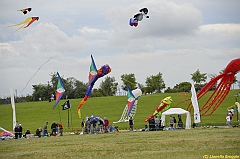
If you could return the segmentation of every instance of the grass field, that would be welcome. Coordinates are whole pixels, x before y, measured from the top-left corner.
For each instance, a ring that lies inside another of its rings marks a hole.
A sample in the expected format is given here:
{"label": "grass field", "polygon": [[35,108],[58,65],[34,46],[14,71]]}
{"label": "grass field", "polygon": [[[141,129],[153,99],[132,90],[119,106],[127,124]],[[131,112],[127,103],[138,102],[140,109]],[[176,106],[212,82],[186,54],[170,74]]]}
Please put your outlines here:
{"label": "grass field", "polygon": [[[186,130],[139,132],[128,132],[128,123],[121,123],[117,124],[120,129],[119,135],[113,133],[103,134],[79,135],[71,135],[70,132],[74,130],[80,130],[80,126],[82,119],[78,118],[77,113],[77,107],[81,99],[71,99],[70,124],[70,128],[67,127],[68,111],[62,111],[60,105],[66,101],[61,99],[58,107],[52,110],[54,103],[45,101],[21,103],[16,103],[16,108],[17,120],[23,125],[24,133],[28,128],[33,134],[38,127],[42,127],[47,120],[50,123],[49,128],[53,121],[60,122],[64,125],[64,135],[60,137],[51,137],[11,140],[5,141],[0,139],[0,158],[199,158],[219,156],[218,158],[229,156],[233,158],[236,154],[240,159],[240,128],[205,128],[201,127],[193,129]],[[120,119],[123,110],[126,104],[126,96],[119,96],[117,97],[112,97],[90,98],[83,106],[81,110],[83,117],[94,115],[108,118],[111,123]],[[181,93],[176,93],[172,94],[157,94],[141,96],[138,103],[137,113],[134,118],[135,124],[135,129],[141,129],[145,124],[144,119],[150,115],[161,100],[168,96],[172,96],[174,102],[170,105],[173,107],[180,101],[190,97],[190,93],[185,97],[181,96]],[[204,116],[201,118],[202,122],[200,125],[204,126],[219,125],[225,125],[225,117],[227,113],[227,108],[235,103],[235,96],[240,90],[232,90],[216,111],[210,116]],[[12,130],[12,113],[11,104],[6,105],[0,105],[1,109],[0,114],[0,126],[8,130]],[[211,92],[205,97],[199,101],[200,106],[204,103]],[[186,109],[189,103],[184,103],[178,106]],[[236,116],[234,116],[235,124],[239,124],[236,120]]]}
{"label": "grass field", "polygon": [[[55,101],[50,103],[47,101],[16,103],[16,111],[17,121],[22,124],[24,130],[29,129],[34,132],[38,127],[43,127],[46,121],[48,121],[50,125],[54,121],[62,123],[64,127],[64,131],[70,131],[80,129],[80,126],[82,119],[78,118],[77,111],[77,107],[81,99],[70,99],[71,107],[69,112],[70,116],[70,128],[67,127],[68,121],[68,110],[62,111],[60,106],[67,100],[61,100],[58,105],[54,110],[53,107]],[[110,123],[114,122],[119,120],[122,114],[124,108],[126,104],[127,96],[112,96],[114,97],[109,97],[89,98],[87,102],[83,106],[81,109],[82,118],[93,115],[103,117],[107,117]],[[180,101],[188,98],[192,95],[189,92],[185,98],[179,93],[175,93],[169,94],[163,93],[161,94],[156,94],[141,96],[138,102],[137,112],[134,118],[134,125],[135,129],[141,129],[145,124],[144,119],[150,115],[161,100],[167,96],[171,96],[174,102],[170,105],[173,107]],[[225,125],[226,120],[227,108],[235,103],[235,96],[240,90],[232,90],[228,95],[223,102],[215,112],[210,116],[203,116],[201,119],[202,121],[201,125],[209,126],[212,125]],[[1,110],[0,113],[0,126],[8,130],[12,130],[12,114],[11,103],[6,105],[0,105]],[[128,123],[121,123],[117,124],[120,129],[128,130]],[[211,92],[210,92],[199,101],[200,106],[204,103]],[[189,103],[190,102],[186,102],[178,106],[184,109],[186,109]],[[166,123],[168,123],[169,116],[166,119]],[[183,121],[185,121],[185,116],[183,116]],[[236,121],[236,115],[233,120]]]}
{"label": "grass field", "polygon": [[240,144],[240,128],[227,128],[223,129],[219,128],[205,128],[207,129],[198,128],[196,129],[185,130],[161,131],[137,132],[122,131],[118,134],[111,133],[105,134],[101,134],[71,135],[66,133],[62,136],[56,137],[50,137],[12,140],[4,141],[0,141],[0,158],[8,159],[15,158],[48,158],[52,159],[61,158],[112,158],[125,159],[130,158],[163,159],[168,158],[189,159],[202,158],[206,157],[210,158],[214,156],[223,156],[240,157],[240,150],[239,152]]}

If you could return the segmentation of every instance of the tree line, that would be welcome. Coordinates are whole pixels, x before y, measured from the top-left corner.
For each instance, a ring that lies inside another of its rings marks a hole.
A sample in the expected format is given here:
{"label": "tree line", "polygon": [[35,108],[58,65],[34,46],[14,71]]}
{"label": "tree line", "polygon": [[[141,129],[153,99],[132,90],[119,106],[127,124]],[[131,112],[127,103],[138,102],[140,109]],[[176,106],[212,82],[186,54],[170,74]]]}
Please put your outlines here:
{"label": "tree line", "polygon": [[[118,82],[117,83],[114,77],[106,76],[101,82],[98,89],[94,87],[90,95],[92,97],[115,96],[120,89],[127,91],[126,84],[132,90],[138,88],[142,90],[143,94],[154,93],[168,93],[185,92],[189,92],[191,88],[191,82],[181,82],[177,84],[172,88],[166,86],[160,71],[158,74],[147,77],[146,76],[145,85],[138,83],[134,73],[126,74],[121,75],[121,79],[122,83],[120,86]],[[16,97],[16,102],[25,102],[30,101],[49,100],[53,93],[55,96],[56,87],[58,82],[58,78],[54,72],[50,74],[51,79],[46,84],[42,84],[32,85],[33,93],[30,95],[20,97]],[[63,98],[70,99],[83,98],[87,90],[87,83],[78,80],[73,77],[65,78],[62,76],[61,78],[65,88],[65,92]],[[195,87],[197,91],[201,89],[206,83],[207,77],[207,73],[201,73],[199,69],[197,71],[191,74],[191,78],[195,84]],[[208,74],[209,78],[211,79],[215,77],[215,74]],[[0,103],[3,104],[6,102],[6,99],[0,99]],[[237,82],[240,84],[235,77],[233,83]],[[213,88],[214,90],[217,84],[217,82]],[[10,97],[6,98],[10,100]],[[222,70],[220,73],[224,72]]]}

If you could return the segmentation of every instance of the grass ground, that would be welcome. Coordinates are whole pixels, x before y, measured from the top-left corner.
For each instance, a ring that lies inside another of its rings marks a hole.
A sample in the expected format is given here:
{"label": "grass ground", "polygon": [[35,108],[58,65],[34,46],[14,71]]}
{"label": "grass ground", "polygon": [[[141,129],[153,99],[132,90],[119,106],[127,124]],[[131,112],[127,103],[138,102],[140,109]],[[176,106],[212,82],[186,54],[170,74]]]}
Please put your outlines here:
{"label": "grass ground", "polygon": [[120,159],[133,158],[146,158],[151,159],[162,158],[195,159],[207,157],[210,158],[214,156],[223,156],[240,157],[239,146],[240,148],[240,128],[205,128],[207,129],[200,128],[196,128],[198,129],[184,130],[155,131],[143,132],[136,132],[122,131],[118,134],[111,133],[103,134],[70,135],[69,133],[65,133],[63,136],[38,138],[12,140],[4,141],[0,141],[0,158],[8,159],[17,158],[48,158],[52,159],[69,158],[96,158],[100,159],[105,158],[116,158]]}
{"label": "grass ground", "polygon": [[[64,136],[58,137],[53,137],[11,140],[5,141],[0,139],[0,158],[75,158],[153,158],[202,158],[206,157],[210,158],[215,156],[224,157],[226,155],[233,156],[237,155],[240,159],[240,128],[199,128],[187,130],[183,130],[146,132],[128,132],[128,123],[121,123],[117,124],[120,129],[119,135],[113,134],[71,135],[70,132],[74,130],[80,130],[80,126],[82,119],[78,118],[77,113],[77,107],[81,99],[71,99],[70,124],[70,128],[67,127],[68,111],[62,111],[60,107],[66,100],[61,100],[58,108],[52,109],[54,103],[45,101],[21,103],[16,103],[16,108],[17,120],[23,125],[24,131],[29,128],[33,134],[40,125],[42,127],[47,120],[51,124],[53,121],[60,122],[64,125]],[[108,118],[111,123],[120,119],[123,110],[126,104],[126,96],[121,97],[112,97],[90,98],[83,106],[81,110],[83,117],[94,115]],[[172,96],[174,102],[170,105],[173,107],[180,101],[189,98],[190,94],[185,97],[178,93],[172,94],[157,94],[141,96],[138,103],[137,113],[134,118],[135,122],[134,129],[141,129],[145,124],[144,119],[150,115],[161,100],[168,96]],[[205,126],[216,125],[225,125],[225,117],[227,112],[227,108],[235,103],[235,96],[240,90],[232,90],[216,111],[210,116],[203,116],[201,125]],[[11,104],[6,105],[0,105],[0,126],[8,130],[12,130],[12,113]],[[200,105],[204,103],[211,92],[208,95],[199,101]],[[179,107],[186,109],[188,104],[183,102]],[[233,117],[237,125],[236,116]]]}

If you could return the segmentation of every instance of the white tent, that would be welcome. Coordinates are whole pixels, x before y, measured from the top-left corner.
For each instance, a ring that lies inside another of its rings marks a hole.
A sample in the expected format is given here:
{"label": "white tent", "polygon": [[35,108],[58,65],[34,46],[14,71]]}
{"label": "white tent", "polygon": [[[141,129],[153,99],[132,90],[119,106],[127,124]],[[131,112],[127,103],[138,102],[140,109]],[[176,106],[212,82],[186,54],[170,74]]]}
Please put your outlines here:
{"label": "white tent", "polygon": [[162,113],[161,119],[162,121],[162,126],[165,126],[165,119],[166,115],[179,114],[185,114],[187,115],[186,120],[186,124],[185,129],[190,129],[191,125],[191,117],[189,112],[181,108],[170,108],[170,109]]}

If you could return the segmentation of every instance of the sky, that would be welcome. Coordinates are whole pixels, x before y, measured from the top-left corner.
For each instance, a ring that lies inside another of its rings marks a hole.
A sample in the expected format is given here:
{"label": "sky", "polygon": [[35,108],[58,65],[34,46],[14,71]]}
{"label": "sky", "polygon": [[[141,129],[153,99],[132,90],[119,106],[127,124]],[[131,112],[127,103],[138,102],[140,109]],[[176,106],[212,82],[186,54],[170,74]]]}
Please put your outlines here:
{"label": "sky", "polygon": [[[163,0],[120,0],[116,1],[110,0],[53,0],[49,1],[43,0],[23,0],[19,1],[11,0],[1,0],[0,6],[0,97],[4,98],[10,95],[10,88],[16,91],[18,96],[24,96],[33,93],[32,85],[41,84],[47,84],[51,78],[50,74],[58,71],[63,78],[73,77],[87,84],[89,69],[91,62],[90,55],[93,55],[97,68],[105,64],[109,64],[113,71],[107,76],[115,78],[120,86],[122,83],[120,75],[134,73],[138,83],[145,85],[146,78],[161,72],[166,86],[172,88],[177,84],[184,82],[191,82],[191,74],[195,72],[199,69],[201,73],[214,74],[218,75],[220,71],[224,69],[230,61],[240,57],[240,12],[239,8],[240,4],[239,0]],[[150,18],[144,18],[136,28],[129,25],[129,19],[139,12],[139,8],[148,8]],[[18,26],[8,28],[7,26],[20,23],[29,17],[35,17],[39,17],[39,21],[33,23],[28,27],[15,32]],[[29,7],[33,10],[25,15],[18,10]],[[104,77],[96,81],[95,88],[99,86]],[[240,80],[240,72],[236,78]]]}

